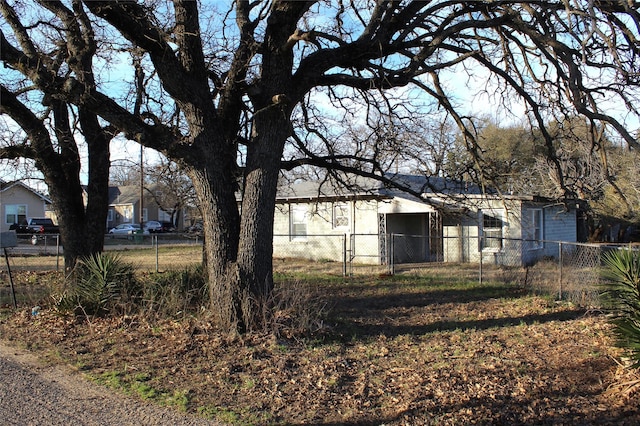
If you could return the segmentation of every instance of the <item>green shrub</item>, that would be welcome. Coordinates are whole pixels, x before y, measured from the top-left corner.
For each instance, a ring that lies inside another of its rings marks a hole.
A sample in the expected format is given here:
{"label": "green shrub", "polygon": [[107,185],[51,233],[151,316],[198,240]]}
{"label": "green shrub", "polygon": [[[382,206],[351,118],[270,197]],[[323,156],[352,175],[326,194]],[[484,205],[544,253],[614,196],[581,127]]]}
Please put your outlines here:
{"label": "green shrub", "polygon": [[135,278],[133,266],[123,261],[119,254],[105,253],[100,253],[80,259],[70,277],[70,286],[57,305],[62,309],[71,309],[86,315],[104,315],[110,313],[126,314],[131,312],[141,300],[142,288]]}
{"label": "green shrub", "polygon": [[632,363],[632,368],[640,368],[640,252],[630,250],[619,250],[608,253],[604,256],[605,272],[605,290],[603,297],[605,306],[611,310],[610,318],[613,325],[617,345],[627,351]]}

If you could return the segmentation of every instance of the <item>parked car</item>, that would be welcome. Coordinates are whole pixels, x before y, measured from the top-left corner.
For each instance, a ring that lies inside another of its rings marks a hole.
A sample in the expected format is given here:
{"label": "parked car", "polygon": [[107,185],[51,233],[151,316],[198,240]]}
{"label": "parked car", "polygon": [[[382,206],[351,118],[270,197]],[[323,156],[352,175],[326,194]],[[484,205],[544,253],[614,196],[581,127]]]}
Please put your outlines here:
{"label": "parked car", "polygon": [[161,222],[162,226],[162,232],[174,232],[176,229],[173,223],[168,221],[163,221]]}
{"label": "parked car", "polygon": [[15,224],[11,225],[10,229],[15,230],[17,234],[27,233],[32,234],[36,233],[43,234],[59,234],[59,227],[53,223],[52,219],[48,218],[30,218],[25,221],[19,224]]}
{"label": "parked car", "polygon": [[55,225],[51,218],[30,218],[19,223],[21,224],[16,223],[12,224],[9,229],[14,230],[24,238],[24,234],[31,234],[31,244],[36,245],[39,240],[45,240],[47,234],[59,234],[59,227]]}
{"label": "parked car", "polygon": [[144,223],[144,225],[143,229],[148,232],[151,233],[163,232],[163,227],[161,223],[157,221],[148,221]]}
{"label": "parked car", "polygon": [[[136,233],[142,229],[139,224],[124,223],[117,226],[109,230],[108,234],[117,235],[132,235]],[[148,234],[148,231],[143,230],[143,234],[144,233]]]}
{"label": "parked car", "polygon": [[202,237],[203,235],[203,229],[204,229],[202,221],[198,221],[188,228],[187,229],[187,234],[188,236],[197,237]]}

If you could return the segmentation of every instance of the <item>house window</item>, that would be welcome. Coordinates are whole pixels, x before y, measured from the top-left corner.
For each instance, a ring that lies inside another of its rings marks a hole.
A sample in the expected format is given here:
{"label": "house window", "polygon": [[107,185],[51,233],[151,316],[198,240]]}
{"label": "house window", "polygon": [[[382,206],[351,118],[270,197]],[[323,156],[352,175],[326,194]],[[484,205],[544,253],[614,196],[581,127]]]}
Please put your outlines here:
{"label": "house window", "polygon": [[107,220],[109,222],[113,222],[114,220],[114,211],[113,209],[109,209],[108,211]]}
{"label": "house window", "polygon": [[5,223],[8,224],[21,223],[26,221],[27,213],[27,205],[5,205]]}
{"label": "house window", "polygon": [[308,218],[306,205],[292,205],[290,209],[290,218],[291,230],[290,228],[291,239],[306,239],[307,233],[307,222]]}
{"label": "house window", "polygon": [[125,206],[123,209],[123,216],[124,222],[128,223],[131,222],[133,214],[133,207],[131,206]]}
{"label": "house window", "polygon": [[159,210],[158,213],[158,220],[161,221],[170,222],[171,220],[171,215],[165,211],[163,210]]}
{"label": "house window", "polygon": [[492,213],[491,215],[483,213],[482,216],[482,249],[490,251],[498,251],[502,249],[503,227],[503,220],[498,216]]}
{"label": "house window", "polygon": [[142,221],[145,222],[149,221],[148,220],[148,210],[147,208],[143,208],[143,217]]}
{"label": "house window", "polygon": [[540,248],[543,246],[542,239],[543,241],[542,213],[542,209],[535,209],[531,211],[531,224],[530,233],[532,241],[532,248]]}
{"label": "house window", "polygon": [[349,207],[347,203],[335,203],[333,209],[333,228],[349,228]]}

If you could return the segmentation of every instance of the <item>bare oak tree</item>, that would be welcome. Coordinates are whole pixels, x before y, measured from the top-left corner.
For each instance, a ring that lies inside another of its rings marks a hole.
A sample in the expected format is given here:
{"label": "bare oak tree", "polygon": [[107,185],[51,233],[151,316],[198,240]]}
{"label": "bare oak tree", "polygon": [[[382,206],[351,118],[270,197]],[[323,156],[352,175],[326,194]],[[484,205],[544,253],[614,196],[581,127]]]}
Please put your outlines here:
{"label": "bare oak tree", "polygon": [[[389,153],[380,149],[391,138],[380,132],[379,144],[355,151],[333,124],[346,116],[362,120],[373,129],[378,118],[389,117],[405,122],[422,107],[446,112],[460,128],[473,161],[482,162],[469,105],[456,99],[460,91],[480,90],[495,104],[518,110],[540,129],[549,161],[554,165],[560,187],[565,187],[552,135],[546,125],[554,115],[580,114],[619,136],[635,149],[638,144],[612,106],[621,107],[637,119],[639,24],[637,4],[631,1],[562,0],[469,2],[465,1],[235,1],[229,10],[215,10],[222,4],[179,0],[150,2],[70,0],[69,10],[62,2],[36,1],[37,11],[45,7],[52,15],[45,21],[35,18],[36,12],[20,14],[24,30],[9,41],[2,26],[2,61],[19,72],[40,91],[97,113],[130,139],[157,150],[184,167],[193,182],[204,220],[207,267],[212,301],[219,301],[220,320],[244,329],[261,325],[272,288],[272,228],[279,170],[311,165],[386,179],[384,161]],[[143,102],[117,98],[105,85],[85,80],[73,53],[78,41],[74,28],[99,30],[103,37],[94,54],[109,58],[113,49],[135,49],[140,67],[120,62],[121,74],[144,80]],[[59,73],[50,73],[41,57],[63,43],[70,53]],[[54,28],[36,49],[29,33],[49,21]],[[30,2],[1,1],[7,16]],[[465,88],[465,81],[480,78],[481,84]],[[241,193],[239,209],[235,193]]]}
{"label": "bare oak tree", "polygon": [[[90,255],[102,251],[108,204],[109,154],[109,142],[114,135],[113,130],[101,124],[97,113],[81,105],[73,108],[53,91],[44,91],[38,88],[39,79],[51,81],[59,74],[74,75],[79,83],[87,87],[95,86],[92,65],[96,50],[96,42],[86,15],[78,15],[53,2],[46,7],[59,13],[61,25],[57,27],[51,23],[43,24],[47,29],[64,34],[53,48],[45,54],[29,35],[30,29],[21,23],[15,10],[2,1],[0,9],[15,37],[24,51],[19,52],[10,47],[2,32],[2,58],[6,68],[21,68],[15,61],[39,61],[32,77],[34,81],[33,87],[7,71],[0,84],[0,113],[8,115],[16,126],[14,132],[25,136],[17,140],[5,137],[0,149],[0,159],[26,158],[34,161],[37,169],[42,173],[58,216],[61,237],[64,243],[65,268],[70,270],[74,266],[78,257]],[[81,157],[77,136],[84,138],[88,154],[87,177],[88,183],[84,188],[81,183]]]}

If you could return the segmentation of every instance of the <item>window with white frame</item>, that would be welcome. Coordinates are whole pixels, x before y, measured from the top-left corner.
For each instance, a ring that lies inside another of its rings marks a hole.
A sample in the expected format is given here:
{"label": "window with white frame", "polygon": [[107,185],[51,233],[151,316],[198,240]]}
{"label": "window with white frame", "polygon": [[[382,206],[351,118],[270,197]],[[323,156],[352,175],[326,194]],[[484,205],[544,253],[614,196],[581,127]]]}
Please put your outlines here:
{"label": "window with white frame", "polygon": [[494,212],[488,213],[482,212],[482,249],[489,251],[498,251],[502,249],[503,228],[504,224],[500,215]]}
{"label": "window with white frame", "polygon": [[131,206],[125,206],[122,211],[123,217],[123,221],[127,223],[132,221],[133,213],[133,207]]}
{"label": "window with white frame", "polygon": [[543,218],[541,209],[532,209],[531,212],[530,237],[532,241],[532,248],[541,248],[543,245],[542,241],[543,239]]}
{"label": "window with white frame", "polygon": [[23,204],[10,204],[5,206],[5,223],[8,224],[15,224],[13,223],[19,224],[26,221],[27,213],[27,206]]}
{"label": "window with white frame", "polygon": [[349,218],[349,205],[346,203],[335,203],[333,207],[333,228],[348,228],[350,223]]}
{"label": "window with white frame", "polygon": [[308,210],[306,205],[291,205],[290,210],[290,231],[291,239],[306,239],[307,234]]}
{"label": "window with white frame", "polygon": [[114,210],[109,208],[107,216],[107,221],[109,222],[113,222],[114,220]]}

